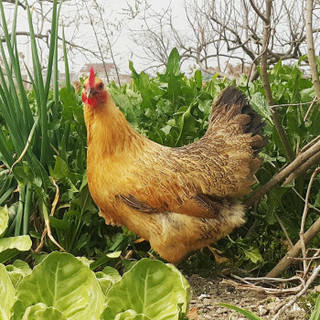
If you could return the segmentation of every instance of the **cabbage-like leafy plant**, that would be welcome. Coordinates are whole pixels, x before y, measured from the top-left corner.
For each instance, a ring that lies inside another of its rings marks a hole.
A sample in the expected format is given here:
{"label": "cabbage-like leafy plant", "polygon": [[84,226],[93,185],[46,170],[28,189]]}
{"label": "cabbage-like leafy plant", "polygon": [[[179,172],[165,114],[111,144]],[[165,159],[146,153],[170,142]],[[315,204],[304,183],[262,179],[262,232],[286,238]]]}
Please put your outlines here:
{"label": "cabbage-like leafy plant", "polygon": [[[22,319],[26,313],[35,314],[36,311],[40,311],[46,314],[46,319],[49,319],[48,313],[54,315],[53,320],[59,311],[66,319],[98,319],[103,309],[104,296],[97,280],[93,272],[87,266],[70,254],[66,253],[53,252],[49,255],[37,266],[34,269],[30,275],[25,276],[18,286],[16,294],[16,301],[13,307],[13,315],[12,320]],[[27,308],[40,303],[35,311]]]}
{"label": "cabbage-like leafy plant", "polygon": [[[123,276],[122,280],[114,284],[106,295],[106,302],[107,306],[102,315],[102,320],[111,320],[115,319],[117,315],[130,310],[136,312],[135,316],[131,319],[152,319],[154,320],[167,319],[178,320],[181,313],[186,313],[191,296],[190,286],[178,270],[171,265],[167,265],[160,261],[146,259],[142,259],[127,272]],[[148,317],[142,318],[139,315]],[[128,319],[126,317],[118,319]]]}
{"label": "cabbage-like leafy plant", "polygon": [[25,262],[17,260],[13,265],[4,266],[0,263],[0,296],[5,298],[0,300],[0,319],[22,320],[36,320],[44,319],[48,320],[83,319],[142,320],[157,319],[176,320],[181,319],[187,312],[191,295],[190,286],[180,272],[174,266],[155,260],[143,259],[138,262],[127,272],[121,277],[115,268],[107,267],[100,271],[94,273],[84,259],[79,259],[68,253],[52,252],[43,261],[32,270]]}

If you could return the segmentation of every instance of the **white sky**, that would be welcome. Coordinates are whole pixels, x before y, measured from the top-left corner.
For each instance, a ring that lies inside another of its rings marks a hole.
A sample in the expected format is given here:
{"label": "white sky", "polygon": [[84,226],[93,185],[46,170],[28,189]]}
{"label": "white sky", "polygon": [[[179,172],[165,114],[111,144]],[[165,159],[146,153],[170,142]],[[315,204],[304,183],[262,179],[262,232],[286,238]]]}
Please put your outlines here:
{"label": "white sky", "polygon": [[[143,61],[130,53],[134,47],[134,52],[138,50],[132,40],[130,29],[143,30],[142,24],[136,19],[134,20],[124,19],[123,9],[127,9],[129,5],[134,6],[135,1],[131,0],[97,0],[102,3],[106,11],[110,13],[111,19],[122,19],[123,25],[120,36],[113,47],[117,62],[122,72],[129,73],[128,64],[129,60],[133,60],[135,68],[139,70],[143,68]],[[72,26],[65,28],[66,40],[71,41],[83,46],[91,48],[96,47],[96,41],[91,26],[82,24],[79,28],[77,39],[73,38],[74,30]],[[180,19],[183,15],[183,0],[147,0],[155,11],[160,11],[170,6],[178,24]],[[78,72],[85,63],[98,61],[91,57],[87,61],[79,55],[75,55],[69,60],[70,68],[73,72]],[[27,38],[23,37],[19,37],[19,51],[25,55],[25,59],[29,66],[31,61],[30,44]],[[79,7],[79,1],[75,0],[68,0],[62,7],[62,13],[70,18],[76,14],[76,6],[71,5],[77,2]],[[19,7],[19,14],[17,31],[29,31],[25,10]],[[13,5],[5,4],[8,20],[11,21],[12,9]],[[51,27],[48,23],[43,29],[44,33]],[[29,4],[34,3],[39,6],[40,1],[35,1],[29,0]],[[59,67],[63,73],[63,63],[60,63]],[[182,29],[184,28],[182,18],[180,24]],[[90,1],[87,2],[89,6],[93,3]],[[51,12],[47,15],[51,18]],[[37,26],[35,23],[34,27],[36,30]],[[61,28],[59,33],[61,36]],[[43,58],[45,61],[45,53]],[[107,62],[111,62],[110,58]],[[142,53],[137,55],[144,55]]]}
{"label": "white sky", "polygon": [[[142,60],[137,57],[139,56],[143,56],[144,52],[139,52],[140,48],[137,48],[132,39],[132,34],[129,29],[140,30],[144,30],[141,22],[136,19],[132,20],[123,21],[123,27],[120,35],[113,47],[112,47],[116,56],[117,64],[123,73],[130,73],[128,66],[130,60],[132,60],[136,69],[143,69],[145,66]],[[147,0],[154,10],[159,12],[166,9],[170,6],[176,19],[174,21],[184,30],[183,21],[183,8],[184,0]],[[107,2],[106,11],[109,11],[111,16],[114,16],[116,20],[124,16],[123,11],[128,8],[128,5],[134,5],[135,1],[125,0],[108,0]],[[90,39],[93,46],[96,44],[95,39],[90,26],[84,26],[82,34],[86,34],[89,43]],[[80,57],[79,59],[75,59],[72,67],[76,71],[82,67],[83,62]],[[69,32],[66,36],[67,38],[73,33],[70,29]],[[132,55],[132,51],[136,51],[137,55]],[[100,0],[104,3],[107,1]],[[111,62],[111,58],[110,60],[107,62]]]}
{"label": "white sky", "polygon": [[[136,46],[132,39],[131,29],[142,31],[146,28],[141,20],[135,19],[129,19],[124,14],[124,10],[138,2],[143,7],[144,0],[65,0],[62,6],[62,15],[65,26],[72,17],[76,17],[76,20],[68,24],[65,30],[67,40],[84,47],[90,48],[98,52],[96,41],[92,28],[89,24],[79,23],[82,17],[87,15],[86,8],[86,4],[90,8],[95,1],[101,3],[106,13],[106,20],[110,22],[121,20],[122,24],[122,29],[119,37],[112,47],[116,57],[116,62],[122,73],[130,73],[128,69],[128,61],[132,60],[136,69],[140,71],[146,67],[146,58],[139,58],[140,55],[146,57],[146,53]],[[190,32],[190,26],[187,22],[185,17],[184,4],[185,0],[147,0],[154,11],[159,13],[170,6],[174,20],[175,28],[180,32],[182,31],[184,35],[188,35],[188,29]],[[74,55],[70,53],[69,61],[70,65],[70,70],[77,73],[85,64],[99,62],[96,58],[90,56],[86,59],[80,54]],[[31,65],[30,45],[28,37],[19,37],[20,43],[19,51],[24,54],[28,66]],[[26,21],[26,11],[19,7],[18,31],[28,31],[28,25]],[[51,3],[44,1],[28,0],[29,4],[34,4],[37,9],[41,4],[47,8],[51,8]],[[12,4],[5,3],[8,20],[10,20],[10,8],[12,9]],[[284,18],[284,25],[279,24],[278,31],[283,29],[284,34],[288,29]],[[49,24],[45,23],[42,33],[46,33],[50,28]],[[297,8],[301,6],[301,2],[294,0],[288,0],[287,3],[300,4]],[[40,58],[45,65],[46,57],[46,53]],[[104,38],[100,38],[100,43],[104,44],[108,41]],[[112,62],[110,55],[106,58],[106,62]],[[63,63],[60,63],[60,72],[64,70]],[[315,20],[315,27],[319,27],[319,21]],[[36,20],[34,19],[35,28],[39,27]],[[110,28],[108,34],[114,29]],[[78,12],[83,12],[81,17]],[[36,10],[35,8],[33,15],[35,16]],[[47,16],[51,18],[51,12]],[[220,48],[220,52],[225,49]],[[201,1],[210,1],[208,0],[198,0]],[[236,2],[241,0],[232,0]],[[61,27],[59,33],[61,36]],[[78,31],[74,33],[75,28]],[[287,50],[284,46],[283,50]],[[210,61],[214,64],[216,62]],[[277,9],[281,10],[282,7]],[[185,68],[189,67],[184,65]],[[62,51],[60,46],[60,52]]]}

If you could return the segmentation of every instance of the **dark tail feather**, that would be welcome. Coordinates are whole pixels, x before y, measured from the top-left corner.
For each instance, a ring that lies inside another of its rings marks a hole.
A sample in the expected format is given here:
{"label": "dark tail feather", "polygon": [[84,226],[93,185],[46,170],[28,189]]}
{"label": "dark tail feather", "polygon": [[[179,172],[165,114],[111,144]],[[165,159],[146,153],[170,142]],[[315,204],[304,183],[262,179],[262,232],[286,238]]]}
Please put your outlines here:
{"label": "dark tail feather", "polygon": [[[246,95],[234,86],[230,86],[222,92],[216,101],[213,106],[212,111],[210,118],[210,125],[214,127],[216,125],[221,125],[222,120],[226,126],[228,125],[228,121],[233,121],[235,117],[238,119],[243,130],[243,133],[251,133],[253,138],[252,141],[252,148],[255,154],[259,152],[267,143],[267,140],[263,138],[263,129],[265,124],[260,115],[255,112],[248,102]],[[237,116],[242,114],[243,115],[247,115],[247,117],[237,117]]]}

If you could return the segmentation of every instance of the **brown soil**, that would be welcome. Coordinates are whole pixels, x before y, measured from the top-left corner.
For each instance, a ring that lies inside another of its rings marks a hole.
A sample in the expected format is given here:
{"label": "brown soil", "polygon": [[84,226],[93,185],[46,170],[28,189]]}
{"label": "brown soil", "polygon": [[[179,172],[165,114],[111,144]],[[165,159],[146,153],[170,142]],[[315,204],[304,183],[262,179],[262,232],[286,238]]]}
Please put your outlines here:
{"label": "brown soil", "polygon": [[[270,320],[274,315],[276,308],[281,304],[285,303],[293,297],[277,297],[256,292],[249,290],[243,290],[222,282],[222,278],[209,279],[203,278],[197,275],[193,275],[187,278],[193,290],[193,297],[190,304],[191,312],[189,318],[192,318],[200,320],[212,319],[225,320],[247,320],[247,318],[240,314],[230,309],[228,309],[219,305],[221,303],[227,303],[247,310],[252,312],[264,320]],[[280,316],[279,320],[304,320],[310,318],[306,315],[306,311],[300,307],[296,302],[294,305],[287,310]]]}

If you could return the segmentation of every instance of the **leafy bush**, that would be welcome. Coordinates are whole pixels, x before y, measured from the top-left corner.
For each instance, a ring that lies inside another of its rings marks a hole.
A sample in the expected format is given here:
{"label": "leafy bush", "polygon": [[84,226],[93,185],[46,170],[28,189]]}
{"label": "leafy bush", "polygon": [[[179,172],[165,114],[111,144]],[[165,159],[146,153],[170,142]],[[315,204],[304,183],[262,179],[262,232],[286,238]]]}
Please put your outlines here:
{"label": "leafy bush", "polygon": [[[15,187],[19,186],[19,205],[12,207],[15,212],[13,219],[7,233],[16,236],[29,233],[29,220],[32,210],[31,206],[33,198],[47,221],[48,217],[48,196],[51,185],[47,170],[53,158],[53,150],[50,145],[50,141],[55,139],[54,125],[57,115],[55,111],[58,101],[49,101],[50,86],[54,63],[54,55],[57,45],[57,32],[58,10],[57,1],[54,1],[52,13],[51,38],[46,78],[42,76],[42,68],[40,63],[36,40],[33,28],[31,10],[27,6],[33,65],[33,75],[28,69],[30,81],[33,85],[33,98],[30,102],[30,97],[25,89],[19,59],[18,47],[15,33],[18,14],[18,3],[16,3],[13,21],[10,31],[5,14],[3,5],[0,1],[0,10],[5,43],[0,42],[1,57],[5,68],[0,68],[0,108],[2,116],[0,135],[0,158],[7,168],[11,168],[10,172],[1,172],[3,182],[8,189],[1,188],[0,199],[0,206],[10,197],[9,190],[13,191]],[[18,159],[14,161],[13,154],[18,155]],[[55,92],[57,89],[57,81],[55,81]],[[54,72],[57,76],[57,66]],[[14,178],[10,174],[12,170]],[[19,161],[21,165],[16,165]]]}
{"label": "leafy bush", "polygon": [[[52,10],[49,55],[44,75],[39,56],[39,50],[34,34],[31,10],[26,6],[29,21],[30,43],[32,52],[33,72],[28,69],[29,79],[33,88],[29,91],[25,89],[19,58],[17,40],[15,36],[19,5],[16,1],[12,25],[8,25],[2,1],[0,4],[0,10],[5,42],[0,42],[1,57],[5,68],[0,67],[0,109],[1,113],[0,124],[0,206],[7,205],[10,217],[3,241],[9,237],[29,234],[36,240],[40,240],[42,232],[51,223],[53,227],[53,234],[65,249],[76,254],[83,250],[89,255],[94,255],[96,250],[103,250],[105,246],[101,230],[105,227],[97,215],[97,209],[94,205],[88,191],[86,179],[86,134],[81,101],[69,81],[69,73],[65,45],[63,49],[66,67],[66,81],[65,88],[59,89],[58,76],[58,24],[60,8],[57,1],[53,1]],[[47,242],[47,249],[54,249],[53,243]],[[57,203],[56,211],[52,209],[55,199]]]}
{"label": "leafy bush", "polygon": [[211,112],[212,100],[216,98],[222,89],[226,87],[227,83],[214,77],[203,86],[203,76],[200,70],[197,70],[192,77],[188,78],[180,71],[180,58],[177,50],[173,49],[170,55],[166,69],[163,73],[158,73],[157,77],[152,78],[144,72],[138,74],[134,68],[132,62],[130,62],[130,68],[132,72],[133,81],[129,86],[125,85],[120,88],[115,85],[111,85],[109,89],[115,102],[123,112],[128,120],[134,128],[152,140],[164,145],[171,146],[181,146],[192,142],[200,138],[205,132],[207,128],[209,115]]}
{"label": "leafy bush", "polygon": [[[43,261],[32,270],[23,264],[11,266],[0,265],[0,290],[5,298],[0,301],[0,313],[3,319],[48,319],[124,319],[180,319],[187,311],[191,296],[190,287],[180,272],[174,267],[155,260],[142,259],[121,277],[115,269],[109,267],[95,274],[89,269],[89,261],[77,258],[67,253],[52,252]],[[21,277],[17,282],[17,273]]]}
{"label": "leafy bush", "polygon": [[[179,66],[180,60],[177,52],[174,48],[170,55],[167,67],[165,71],[152,78],[143,72],[137,73],[131,62],[130,67],[132,72],[133,82],[120,88],[110,84],[109,89],[116,103],[134,128],[152,140],[170,146],[180,146],[197,140],[205,133],[212,104],[222,90],[235,83],[213,77],[206,81],[200,70],[196,70],[192,76],[188,78],[181,72]],[[301,219],[304,203],[302,199],[309,181],[311,172],[293,181],[288,185],[274,188],[270,193],[262,198],[258,208],[254,211],[249,212],[247,216],[248,221],[247,225],[229,238],[221,240],[218,245],[230,259],[236,268],[244,264],[249,268],[262,268],[266,271],[274,264],[280,260],[287,250],[283,244],[287,241],[277,221],[277,217],[282,221],[292,241],[298,240],[300,225],[295,222]],[[284,65],[279,61],[270,71],[271,89],[276,104],[283,105],[277,108],[281,121],[292,147],[295,152],[299,153],[300,149],[320,134],[320,109],[312,104],[315,94],[311,79],[306,77],[300,65],[304,58],[303,56],[298,63],[292,66]],[[269,107],[266,100],[262,83],[260,79],[253,82],[248,82],[246,77],[242,77],[237,82],[237,86],[244,91],[254,109],[263,116],[266,125],[264,133],[268,141],[267,147],[261,152],[264,162],[257,174],[259,183],[253,188],[257,189],[271,179],[288,161],[278,134],[273,124]],[[320,197],[319,188],[319,179],[317,179],[310,195],[311,204],[317,206]],[[308,226],[316,219],[317,215],[311,213],[308,218]]]}

